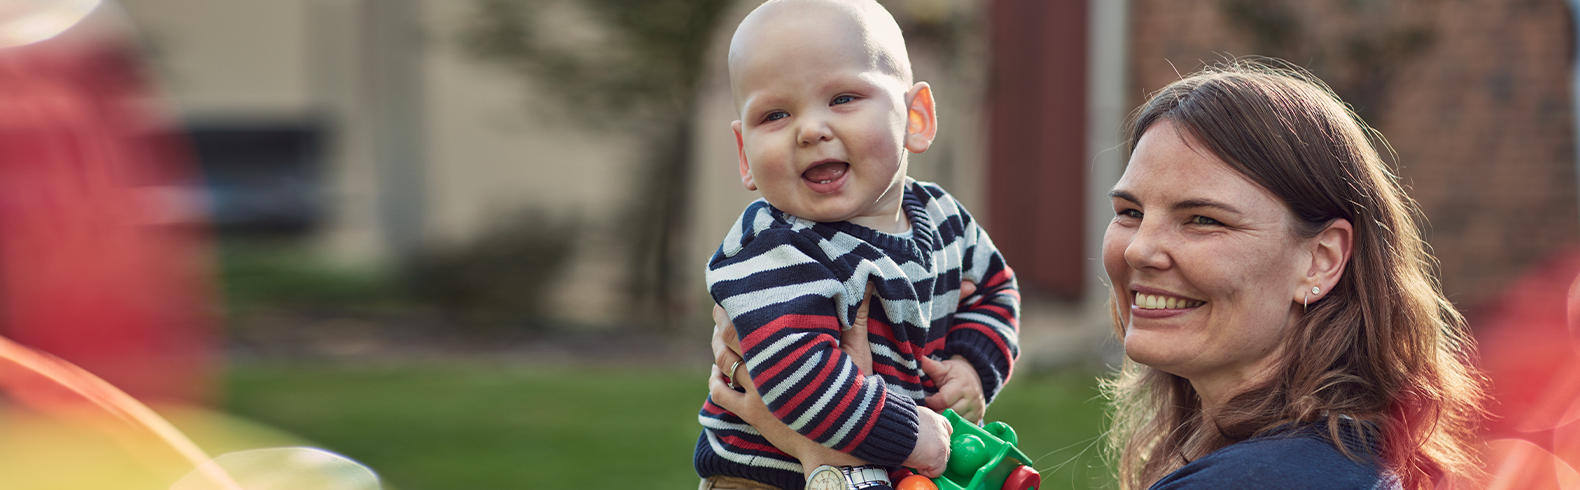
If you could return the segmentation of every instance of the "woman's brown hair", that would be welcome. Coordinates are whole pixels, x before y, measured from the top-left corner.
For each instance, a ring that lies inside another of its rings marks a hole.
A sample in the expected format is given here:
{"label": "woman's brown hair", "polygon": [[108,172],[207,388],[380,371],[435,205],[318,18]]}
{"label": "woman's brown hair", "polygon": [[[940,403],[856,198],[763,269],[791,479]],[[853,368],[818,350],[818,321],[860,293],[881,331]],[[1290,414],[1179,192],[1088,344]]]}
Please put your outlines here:
{"label": "woman's brown hair", "polygon": [[[1283,201],[1295,218],[1295,234],[1310,239],[1341,217],[1353,225],[1352,255],[1338,283],[1290,328],[1274,378],[1237,395],[1211,416],[1202,413],[1199,399],[1188,380],[1130,361],[1105,387],[1114,404],[1110,441],[1122,488],[1144,488],[1175,469],[1214,450],[1285,425],[1324,421],[1331,441],[1349,456],[1358,457],[1339,437],[1346,429],[1379,446],[1379,462],[1408,489],[1430,488],[1442,475],[1474,476],[1478,470],[1470,446],[1483,413],[1484,380],[1469,362],[1474,348],[1461,316],[1442,294],[1434,274],[1436,264],[1416,222],[1423,217],[1383,160],[1379,148],[1393,155],[1382,136],[1369,128],[1325,84],[1300,68],[1275,60],[1231,59],[1197,72],[1160,90],[1135,112],[1127,131],[1131,152],[1145,132],[1159,121],[1169,121],[1188,135],[1187,144],[1198,145]],[[1125,335],[1116,313],[1114,323],[1117,335]]]}

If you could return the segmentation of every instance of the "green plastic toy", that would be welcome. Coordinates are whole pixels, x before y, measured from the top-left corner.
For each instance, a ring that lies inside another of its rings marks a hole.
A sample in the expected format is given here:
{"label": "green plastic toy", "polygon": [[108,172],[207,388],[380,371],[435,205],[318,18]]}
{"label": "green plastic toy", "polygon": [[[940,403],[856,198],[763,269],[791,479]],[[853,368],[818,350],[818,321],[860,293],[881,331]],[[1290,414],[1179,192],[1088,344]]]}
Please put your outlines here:
{"label": "green plastic toy", "polygon": [[1018,439],[1012,428],[1004,422],[994,422],[981,427],[964,419],[950,408],[941,414],[949,420],[953,428],[950,457],[945,472],[932,480],[939,490],[1036,490],[1041,486],[1040,474],[1030,466],[1034,461],[1017,448]]}

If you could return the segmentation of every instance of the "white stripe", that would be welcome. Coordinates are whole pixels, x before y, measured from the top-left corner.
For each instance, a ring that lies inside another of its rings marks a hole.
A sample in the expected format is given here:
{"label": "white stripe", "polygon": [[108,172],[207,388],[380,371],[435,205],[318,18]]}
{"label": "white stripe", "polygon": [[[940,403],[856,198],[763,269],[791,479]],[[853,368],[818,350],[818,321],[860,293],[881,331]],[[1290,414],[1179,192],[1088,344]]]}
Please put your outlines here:
{"label": "white stripe", "polygon": [[813,369],[821,365],[825,354],[821,352],[812,352],[809,360],[805,358],[798,368],[782,381],[777,383],[775,387],[766,393],[761,393],[761,397],[766,404],[772,405],[785,395],[786,391],[798,388],[802,379]]}
{"label": "white stripe", "polygon": [[871,353],[876,356],[881,356],[892,361],[888,364],[903,368],[903,370],[914,373],[920,373],[919,361],[911,359],[906,359],[900,354],[896,352],[888,345],[876,344],[871,344]]}
{"label": "white stripe", "polygon": [[769,208],[765,207],[759,208],[753,219],[752,224],[753,236],[762,231],[771,227],[775,220]]}
{"label": "white stripe", "polygon": [[841,232],[835,234],[832,238],[819,241],[819,246],[831,257],[839,257],[848,254],[864,245],[870,246],[870,244],[846,233]]}
{"label": "white stripe", "polygon": [[1018,335],[1016,331],[992,316],[978,313],[962,313],[955,316],[959,320],[967,320],[971,322],[984,324],[1005,337],[1005,341],[1009,344],[1018,344]]}
{"label": "white stripe", "polygon": [[833,279],[825,279],[805,283],[782,286],[754,291],[725,298],[722,305],[733,318],[766,307],[790,301],[805,296],[817,296],[827,298],[844,291],[841,283]]}
{"label": "white stripe", "polygon": [[962,254],[965,247],[946,247],[934,253],[934,267],[942,272],[940,274],[961,268],[962,262]]}
{"label": "white stripe", "polygon": [[939,276],[932,271],[925,268],[919,262],[907,261],[900,265],[900,269],[897,274],[888,275],[888,277],[899,278],[903,277],[914,283],[918,280],[930,277],[935,277]]}
{"label": "white stripe", "polygon": [[706,275],[706,279],[709,284],[740,279],[747,277],[758,272],[771,271],[802,264],[816,262],[811,258],[793,246],[787,244],[778,246],[753,257],[715,269],[709,270]]}
{"label": "white stripe", "polygon": [[786,470],[802,473],[804,468],[799,464],[767,457],[737,453],[728,450],[728,446],[724,444],[711,431],[704,431],[715,453],[728,460],[739,464],[756,467],[762,467]]}
{"label": "white stripe", "polygon": [[747,424],[739,424],[726,422],[722,419],[707,416],[703,413],[699,413],[698,417],[699,421],[704,427],[715,430],[721,430],[736,431],[746,433],[753,436],[760,436],[760,432],[753,427]]}
{"label": "white stripe", "polygon": [[790,334],[783,337],[771,344],[765,346],[760,354],[753,355],[751,359],[747,359],[746,362],[749,370],[755,370],[758,365],[764,360],[773,358],[782,350],[789,346],[801,343],[804,338],[812,334],[802,332]]}
{"label": "white stripe", "polygon": [[[887,300],[882,302],[883,309],[890,321],[896,324],[895,327],[900,328],[904,322],[903,320],[909,318],[926,318],[922,313],[922,305],[913,299],[906,299],[904,300]],[[928,325],[918,325],[925,331]]]}
{"label": "white stripe", "polygon": [[833,383],[824,385],[832,388],[825,390],[823,394],[810,409],[803,413],[801,417],[792,423],[787,424],[799,432],[810,424],[813,417],[820,415],[823,409],[833,397],[849,383],[853,363],[847,362],[841,364],[839,373]]}
{"label": "white stripe", "polygon": [[735,225],[731,227],[723,241],[720,250],[725,257],[733,257],[743,249],[741,241],[743,237],[743,232],[741,229],[741,222],[738,220]]}
{"label": "white stripe", "polygon": [[[883,396],[882,392],[876,388],[876,384],[870,383],[863,385],[864,391],[860,396],[861,400],[856,410],[850,413],[861,414],[865,414],[869,412],[869,407],[873,405],[874,391],[878,391],[877,396]],[[857,417],[853,417],[835,433],[828,440],[834,443],[842,442],[851,429],[866,422]]]}
{"label": "white stripe", "polygon": [[[993,245],[990,239],[985,235],[977,235],[977,243],[975,247],[971,249],[974,253],[972,256],[973,266],[971,270],[967,271],[962,271],[962,275],[971,277],[974,280],[980,282],[986,280],[983,276],[986,272],[989,266],[991,257],[996,250]],[[980,230],[974,227],[967,233],[975,233]]]}

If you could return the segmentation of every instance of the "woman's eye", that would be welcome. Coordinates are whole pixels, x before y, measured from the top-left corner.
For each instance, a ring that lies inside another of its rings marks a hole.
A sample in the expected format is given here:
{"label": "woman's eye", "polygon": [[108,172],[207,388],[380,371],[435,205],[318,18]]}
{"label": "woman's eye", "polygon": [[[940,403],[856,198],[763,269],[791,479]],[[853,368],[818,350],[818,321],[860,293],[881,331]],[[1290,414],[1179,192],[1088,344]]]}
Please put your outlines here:
{"label": "woman's eye", "polygon": [[1199,216],[1193,216],[1190,221],[1191,224],[1206,225],[1217,225],[1221,223],[1214,219],[1197,215]]}
{"label": "woman's eye", "polygon": [[1140,219],[1143,217],[1143,213],[1141,211],[1134,209],[1127,209],[1117,212],[1118,216],[1122,217],[1126,217],[1136,219]]}
{"label": "woman's eye", "polygon": [[839,105],[849,103],[855,101],[855,97],[848,95],[841,95],[834,98],[830,103],[830,105]]}
{"label": "woman's eye", "polygon": [[777,111],[767,114],[763,119],[764,122],[770,122],[774,121],[788,117],[787,113],[780,111]]}

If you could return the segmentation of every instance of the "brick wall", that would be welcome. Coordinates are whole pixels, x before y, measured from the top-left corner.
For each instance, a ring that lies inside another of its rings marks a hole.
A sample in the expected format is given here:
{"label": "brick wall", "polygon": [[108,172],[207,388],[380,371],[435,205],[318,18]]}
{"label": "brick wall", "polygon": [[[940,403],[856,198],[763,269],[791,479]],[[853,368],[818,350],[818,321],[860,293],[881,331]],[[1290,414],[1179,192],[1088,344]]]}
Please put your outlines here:
{"label": "brick wall", "polygon": [[1569,85],[1573,34],[1564,0],[1397,0],[1393,1],[1199,0],[1132,0],[1131,108],[1143,102],[1146,94],[1224,54],[1279,56],[1311,68],[1389,140],[1398,155],[1399,174],[1429,219],[1428,237],[1442,266],[1442,280],[1450,298],[1471,313],[1525,269],[1558,247],[1580,240],[1580,200],[1576,194],[1574,124]]}

